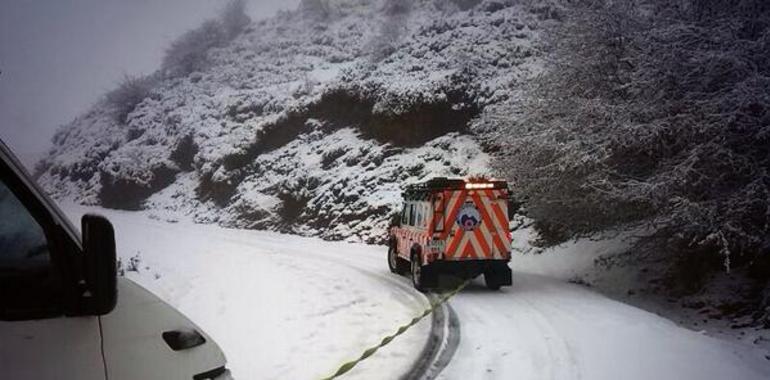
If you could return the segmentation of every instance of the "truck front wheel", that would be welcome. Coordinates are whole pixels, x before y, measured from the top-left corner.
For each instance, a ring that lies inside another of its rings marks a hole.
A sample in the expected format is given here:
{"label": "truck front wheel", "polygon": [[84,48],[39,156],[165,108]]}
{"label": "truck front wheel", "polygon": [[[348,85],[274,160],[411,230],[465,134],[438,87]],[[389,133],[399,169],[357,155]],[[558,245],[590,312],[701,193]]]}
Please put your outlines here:
{"label": "truck front wheel", "polygon": [[411,256],[411,275],[413,284],[416,289],[421,292],[425,292],[426,289],[423,283],[422,267],[420,257],[420,255],[415,252]]}
{"label": "truck front wheel", "polygon": [[398,256],[397,249],[397,243],[394,239],[389,245],[388,254],[388,265],[391,272],[400,275],[406,273],[409,269],[408,264],[405,259]]}

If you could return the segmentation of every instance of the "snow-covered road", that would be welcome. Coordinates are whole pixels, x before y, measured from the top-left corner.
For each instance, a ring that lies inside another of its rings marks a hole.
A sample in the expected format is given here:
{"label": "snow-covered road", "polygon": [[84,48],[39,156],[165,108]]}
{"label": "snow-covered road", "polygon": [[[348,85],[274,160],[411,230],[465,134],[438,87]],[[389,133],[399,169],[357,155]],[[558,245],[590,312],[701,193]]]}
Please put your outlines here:
{"label": "snow-covered road", "polygon": [[[124,264],[137,254],[139,258],[138,272],[126,271],[126,276],[152,291],[179,309],[212,336],[224,351],[235,379],[315,379],[330,375],[344,362],[358,357],[363,350],[379,342],[381,338],[394,332],[394,328],[407,322],[430,304],[425,297],[414,290],[407,279],[394,276],[389,272],[381,247],[329,242],[267,232],[223,229],[215,226],[165,222],[148,219],[146,214],[96,209],[65,205],[64,209],[73,221],[88,211],[107,215],[114,225],[119,254]],[[346,379],[392,379],[408,372],[425,347],[432,322],[427,318],[348,373]]]}
{"label": "snow-covered road", "polygon": [[[213,336],[224,349],[236,379],[312,379],[331,374],[341,362],[358,356],[363,349],[375,343],[428,306],[427,298],[413,290],[408,280],[388,273],[383,247],[323,241],[265,232],[234,230],[179,222],[175,224],[148,219],[147,214],[98,210],[114,222],[120,254],[124,262],[138,253],[140,260],[139,271],[126,274],[180,309]],[[514,286],[495,293],[487,290],[478,279],[450,302],[459,319],[459,327],[450,333],[459,334],[459,345],[447,367],[438,375],[444,379],[770,379],[770,363],[760,350],[711,338],[679,327],[665,319],[605,297],[577,285],[539,275],[515,271]],[[412,368],[429,340],[431,322],[427,319],[350,372],[345,379],[397,379]],[[89,209],[70,205],[64,208],[74,219]]]}
{"label": "snow-covered road", "polygon": [[451,362],[438,378],[447,379],[652,379],[770,379],[770,363],[758,350],[709,337],[680,327],[661,317],[610,299],[582,287],[534,274],[514,272],[514,286],[495,293],[489,292],[478,279],[452,300],[451,304],[458,314],[461,326],[461,343]]}

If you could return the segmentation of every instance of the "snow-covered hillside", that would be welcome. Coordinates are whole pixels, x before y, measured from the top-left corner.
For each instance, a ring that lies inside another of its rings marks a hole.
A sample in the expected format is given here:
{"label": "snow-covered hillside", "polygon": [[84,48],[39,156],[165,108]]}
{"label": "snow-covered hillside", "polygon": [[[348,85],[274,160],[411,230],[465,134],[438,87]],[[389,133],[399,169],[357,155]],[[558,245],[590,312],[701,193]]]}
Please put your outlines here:
{"label": "snow-covered hillside", "polygon": [[489,145],[480,143],[473,133],[484,129],[485,109],[516,96],[520,83],[537,72],[540,60],[533,45],[542,29],[558,15],[542,2],[420,0],[337,0],[329,1],[303,1],[300,9],[249,25],[227,45],[208,49],[205,68],[183,75],[156,72],[157,81],[145,97],[123,117],[117,117],[106,98],[58,132],[48,155],[37,168],[38,181],[55,197],[114,208],[164,210],[168,218],[188,217],[199,222],[299,233],[333,239],[380,241],[388,218],[398,203],[400,186],[431,177],[489,174]]}

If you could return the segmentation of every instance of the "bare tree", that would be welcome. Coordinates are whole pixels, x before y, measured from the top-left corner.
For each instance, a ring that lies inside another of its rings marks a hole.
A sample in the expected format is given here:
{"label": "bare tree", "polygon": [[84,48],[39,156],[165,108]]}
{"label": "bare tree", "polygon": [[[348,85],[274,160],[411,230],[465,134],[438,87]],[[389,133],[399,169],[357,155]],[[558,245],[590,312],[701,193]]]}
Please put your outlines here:
{"label": "bare tree", "polygon": [[504,127],[504,148],[498,164],[515,184],[514,188],[542,232],[543,244],[553,244],[572,237],[641,222],[649,223],[656,232],[641,244],[685,256],[720,257],[725,268],[768,260],[770,226],[770,157],[767,153],[770,133],[770,6],[761,0],[745,0],[736,5],[726,0],[681,0],[677,2],[618,0],[584,0],[571,3],[562,26],[549,35],[545,45],[550,59],[546,72],[529,87],[521,119]]}
{"label": "bare tree", "polygon": [[125,76],[116,89],[107,93],[105,99],[113,113],[114,119],[120,123],[126,123],[128,116],[136,107],[141,102],[146,98],[150,96],[152,90],[158,81],[155,75],[133,77],[135,76]]}

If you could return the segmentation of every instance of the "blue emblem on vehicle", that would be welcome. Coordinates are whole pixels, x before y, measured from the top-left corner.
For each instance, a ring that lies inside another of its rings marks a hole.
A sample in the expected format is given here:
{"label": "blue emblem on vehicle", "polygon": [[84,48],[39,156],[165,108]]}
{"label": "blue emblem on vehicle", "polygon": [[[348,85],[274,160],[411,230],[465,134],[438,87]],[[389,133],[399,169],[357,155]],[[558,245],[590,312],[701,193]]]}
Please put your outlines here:
{"label": "blue emblem on vehicle", "polygon": [[463,230],[467,231],[471,231],[475,229],[481,222],[481,218],[480,214],[478,210],[473,202],[466,202],[459,210],[456,218],[456,222]]}

